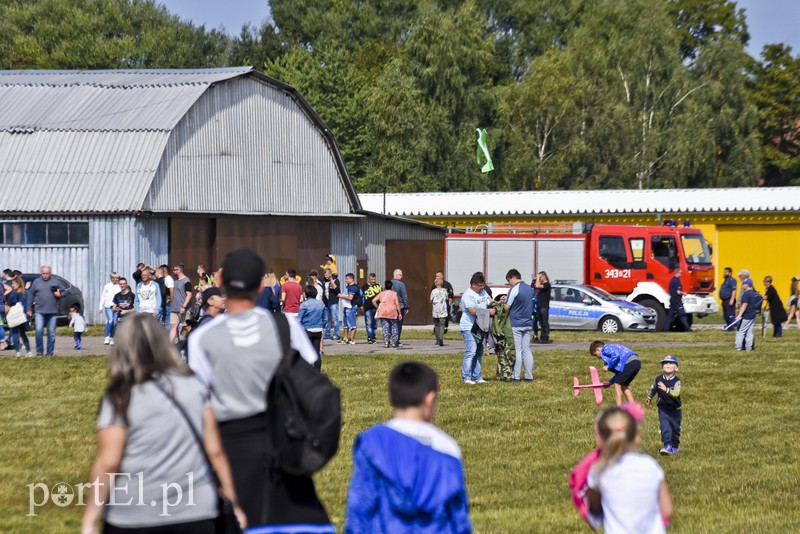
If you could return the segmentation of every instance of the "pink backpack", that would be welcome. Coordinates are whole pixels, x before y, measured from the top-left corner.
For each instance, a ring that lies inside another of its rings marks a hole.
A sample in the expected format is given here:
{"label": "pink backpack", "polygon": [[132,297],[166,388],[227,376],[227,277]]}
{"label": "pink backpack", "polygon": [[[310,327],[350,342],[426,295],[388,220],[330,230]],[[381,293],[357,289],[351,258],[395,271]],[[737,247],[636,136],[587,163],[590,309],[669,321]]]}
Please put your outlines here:
{"label": "pink backpack", "polygon": [[599,448],[592,451],[587,455],[572,469],[569,479],[569,485],[573,501],[581,517],[588,525],[593,530],[597,530],[602,524],[602,515],[590,514],[586,493],[588,486],[588,478],[591,467],[600,457],[601,452]]}

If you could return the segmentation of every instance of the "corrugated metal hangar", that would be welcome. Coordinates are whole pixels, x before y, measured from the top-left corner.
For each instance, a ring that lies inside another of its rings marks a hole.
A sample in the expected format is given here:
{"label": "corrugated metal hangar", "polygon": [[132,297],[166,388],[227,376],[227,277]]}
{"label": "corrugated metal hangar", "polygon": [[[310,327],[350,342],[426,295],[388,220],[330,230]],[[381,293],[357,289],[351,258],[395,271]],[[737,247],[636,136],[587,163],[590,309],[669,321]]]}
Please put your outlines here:
{"label": "corrugated metal hangar", "polygon": [[572,232],[574,223],[659,225],[666,220],[688,221],[691,225],[700,228],[712,248],[717,286],[722,279],[722,270],[729,265],[735,273],[742,269],[749,269],[759,291],[764,276],[771,275],[781,298],[787,301],[792,276],[800,276],[800,187],[776,188],[699,189],[687,190],[629,190],[447,193],[363,194],[359,196],[365,209],[390,215],[408,217],[453,229],[482,232]]}
{"label": "corrugated metal hangar", "polygon": [[[95,322],[100,291],[112,270],[129,275],[139,260],[154,265],[184,263],[190,276],[198,262],[217,267],[227,252],[243,245],[255,248],[278,274],[292,266],[302,275],[319,266],[329,252],[337,256],[340,274],[376,272],[381,280],[400,266],[416,301],[426,300],[432,272],[441,267],[443,230],[432,225],[394,217],[373,215],[363,210],[331,131],[295,89],[248,67],[202,70],[112,71],[0,71],[0,172],[5,192],[0,198],[0,254],[6,267],[35,273],[43,263],[84,290],[87,320]],[[409,323],[425,323],[430,313],[419,306],[409,317]],[[411,263],[405,253],[410,241],[418,253]]]}

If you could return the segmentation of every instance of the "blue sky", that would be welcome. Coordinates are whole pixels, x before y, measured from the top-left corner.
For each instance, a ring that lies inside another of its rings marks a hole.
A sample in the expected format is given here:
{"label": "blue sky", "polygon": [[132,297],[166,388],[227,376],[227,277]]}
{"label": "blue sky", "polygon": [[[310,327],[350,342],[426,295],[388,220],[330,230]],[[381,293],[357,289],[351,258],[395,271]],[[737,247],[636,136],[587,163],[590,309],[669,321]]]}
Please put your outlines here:
{"label": "blue sky", "polygon": [[[781,42],[791,46],[795,57],[800,53],[800,0],[738,0],[737,5],[745,9],[748,27],[751,35],[748,51],[751,55],[758,56],[764,44]],[[208,28],[218,28],[222,25],[228,33],[236,35],[243,24],[249,22],[256,26],[269,17],[269,8],[267,0],[160,0],[170,11],[183,19],[190,19],[197,25],[204,25]]]}

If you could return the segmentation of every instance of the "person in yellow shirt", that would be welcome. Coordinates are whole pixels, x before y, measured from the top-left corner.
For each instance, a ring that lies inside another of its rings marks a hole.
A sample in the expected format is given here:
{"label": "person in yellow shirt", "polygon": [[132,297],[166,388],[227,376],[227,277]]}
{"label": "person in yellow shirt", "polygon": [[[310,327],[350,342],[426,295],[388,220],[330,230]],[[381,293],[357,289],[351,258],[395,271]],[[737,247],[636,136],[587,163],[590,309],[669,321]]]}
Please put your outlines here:
{"label": "person in yellow shirt", "polygon": [[326,262],[320,267],[324,270],[330,269],[333,275],[338,275],[338,270],[336,262],[336,258],[331,254],[330,254],[325,257]]}

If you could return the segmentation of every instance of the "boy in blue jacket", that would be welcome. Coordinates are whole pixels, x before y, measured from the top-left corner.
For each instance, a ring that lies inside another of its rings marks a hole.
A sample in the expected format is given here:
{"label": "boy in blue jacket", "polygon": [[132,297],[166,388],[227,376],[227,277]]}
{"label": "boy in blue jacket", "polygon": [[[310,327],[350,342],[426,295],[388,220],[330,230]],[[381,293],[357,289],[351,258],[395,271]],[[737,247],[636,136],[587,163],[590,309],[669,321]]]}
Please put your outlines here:
{"label": "boy in blue jacket", "polygon": [[589,353],[602,360],[605,364],[601,370],[615,374],[608,383],[614,385],[615,399],[617,406],[622,406],[624,392],[627,402],[635,403],[632,391],[629,386],[638,373],[641,367],[641,363],[637,354],[629,348],[618,344],[606,344],[601,341],[595,341],[590,344]]}
{"label": "boy in blue jacket", "polygon": [[395,367],[389,377],[389,394],[395,417],[387,422],[369,428],[356,438],[353,448],[354,468],[347,499],[345,533],[467,533],[472,532],[460,450],[455,440],[432,424],[438,402],[438,376],[429,366],[418,362],[404,362]]}

